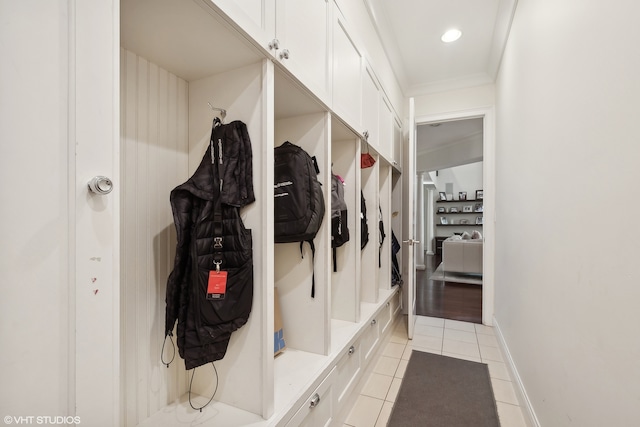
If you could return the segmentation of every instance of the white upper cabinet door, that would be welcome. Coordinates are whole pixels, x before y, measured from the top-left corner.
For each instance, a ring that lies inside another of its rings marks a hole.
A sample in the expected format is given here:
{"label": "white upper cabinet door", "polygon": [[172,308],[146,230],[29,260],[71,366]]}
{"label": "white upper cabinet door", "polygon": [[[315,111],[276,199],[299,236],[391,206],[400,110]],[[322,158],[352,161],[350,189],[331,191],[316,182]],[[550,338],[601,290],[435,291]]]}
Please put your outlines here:
{"label": "white upper cabinet door", "polygon": [[326,0],[276,0],[276,30],[277,50],[275,54],[277,60],[312,92],[326,104],[330,106],[330,43],[331,3]]}
{"label": "white upper cabinet door", "polygon": [[393,112],[389,100],[381,94],[379,105],[379,125],[380,153],[387,159],[391,161],[393,160]]}
{"label": "white upper cabinet door", "polygon": [[359,130],[364,134],[368,134],[367,142],[380,153],[379,114],[380,92],[377,80],[370,67],[367,65],[364,72],[362,81],[363,85],[362,90],[362,129]]}
{"label": "white upper cabinet door", "polygon": [[203,3],[220,11],[231,19],[236,24],[238,28],[245,32],[261,46],[268,49],[275,37],[275,0],[199,0]]}
{"label": "white upper cabinet door", "polygon": [[361,129],[361,120],[362,60],[362,56],[357,44],[353,38],[353,34],[349,32],[345,21],[337,6],[334,9],[333,38],[333,83],[332,87],[333,109],[337,115],[355,129]]}
{"label": "white upper cabinet door", "polygon": [[403,154],[402,145],[402,129],[400,121],[396,116],[393,121],[393,150],[392,163],[400,172],[402,169],[402,158]]}

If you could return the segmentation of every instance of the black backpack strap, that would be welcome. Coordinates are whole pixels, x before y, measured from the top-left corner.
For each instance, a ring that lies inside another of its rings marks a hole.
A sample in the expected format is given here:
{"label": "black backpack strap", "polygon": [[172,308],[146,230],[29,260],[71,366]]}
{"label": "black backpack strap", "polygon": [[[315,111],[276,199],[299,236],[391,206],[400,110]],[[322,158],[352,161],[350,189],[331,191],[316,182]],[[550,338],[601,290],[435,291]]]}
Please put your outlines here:
{"label": "black backpack strap", "polygon": [[333,271],[336,272],[337,272],[337,263],[336,259],[337,259],[336,247],[334,247],[332,248],[333,258]]}
{"label": "black backpack strap", "polygon": [[222,262],[223,240],[223,216],[221,203],[225,169],[226,166],[223,161],[223,149],[222,138],[216,135],[217,131],[221,133],[219,126],[213,126],[210,142],[212,165],[213,169],[214,189],[214,200],[213,223],[214,232],[213,235],[213,264],[212,268],[219,270]]}
{"label": "black backpack strap", "polygon": [[[309,240],[305,241],[308,242],[310,246],[312,253],[312,280],[311,297],[315,299],[315,260],[314,262],[315,256],[315,246],[313,240]],[[303,256],[303,247],[304,241],[300,241],[300,248],[302,258]]]}

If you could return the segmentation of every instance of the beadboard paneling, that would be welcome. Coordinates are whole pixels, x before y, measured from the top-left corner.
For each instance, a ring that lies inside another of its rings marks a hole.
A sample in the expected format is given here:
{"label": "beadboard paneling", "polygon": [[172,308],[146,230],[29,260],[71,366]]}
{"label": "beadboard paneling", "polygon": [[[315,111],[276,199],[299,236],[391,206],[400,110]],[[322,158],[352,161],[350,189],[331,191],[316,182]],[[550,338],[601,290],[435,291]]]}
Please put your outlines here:
{"label": "beadboard paneling", "polygon": [[[160,360],[164,335],[165,293],[167,278],[172,268],[176,239],[169,199],[169,192],[188,178],[188,83],[167,71],[127,50],[121,49],[121,178],[122,194],[121,275],[122,393],[123,423],[127,426],[134,426],[186,392],[186,378],[184,366],[177,354],[169,369]],[[171,344],[168,340],[164,358],[171,359]]]}

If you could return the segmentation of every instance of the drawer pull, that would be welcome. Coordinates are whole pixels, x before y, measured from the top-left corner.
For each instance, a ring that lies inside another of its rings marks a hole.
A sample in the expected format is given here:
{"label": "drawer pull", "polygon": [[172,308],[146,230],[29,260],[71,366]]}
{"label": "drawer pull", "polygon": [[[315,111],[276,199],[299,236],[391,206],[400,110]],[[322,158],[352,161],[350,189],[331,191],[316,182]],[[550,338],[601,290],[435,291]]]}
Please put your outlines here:
{"label": "drawer pull", "polygon": [[374,318],[371,322],[371,325],[375,325],[377,324],[377,320],[375,319]]}
{"label": "drawer pull", "polygon": [[320,400],[320,398],[319,394],[316,393],[311,399],[310,402],[310,408],[314,408],[315,407],[319,404]]}
{"label": "drawer pull", "polygon": [[349,351],[348,349],[348,354],[351,355],[355,352],[355,348],[354,346],[350,346]]}

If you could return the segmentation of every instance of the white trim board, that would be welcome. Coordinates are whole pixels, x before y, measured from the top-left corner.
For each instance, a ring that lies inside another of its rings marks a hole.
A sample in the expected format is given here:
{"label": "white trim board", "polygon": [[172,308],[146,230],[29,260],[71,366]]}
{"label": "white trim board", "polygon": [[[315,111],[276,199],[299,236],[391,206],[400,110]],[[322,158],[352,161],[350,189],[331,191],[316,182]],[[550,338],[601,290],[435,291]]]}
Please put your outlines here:
{"label": "white trim board", "polygon": [[514,390],[517,396],[523,416],[528,427],[541,427],[536,415],[521,378],[518,372],[514,361],[511,355],[499,325],[498,321],[494,318],[494,332],[499,344],[499,346],[510,374],[514,386]]}

